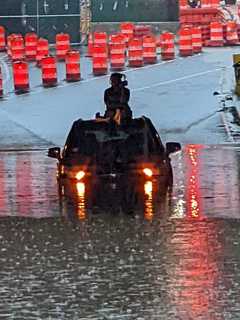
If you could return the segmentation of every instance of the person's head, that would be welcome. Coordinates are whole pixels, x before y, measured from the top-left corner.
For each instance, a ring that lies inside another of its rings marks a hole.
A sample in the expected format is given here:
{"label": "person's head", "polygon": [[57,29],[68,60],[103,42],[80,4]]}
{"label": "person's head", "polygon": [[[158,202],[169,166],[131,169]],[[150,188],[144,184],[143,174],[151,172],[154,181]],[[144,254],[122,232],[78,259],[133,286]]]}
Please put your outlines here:
{"label": "person's head", "polygon": [[110,82],[113,87],[117,87],[120,86],[120,85],[122,81],[122,74],[120,73],[112,73],[110,77]]}

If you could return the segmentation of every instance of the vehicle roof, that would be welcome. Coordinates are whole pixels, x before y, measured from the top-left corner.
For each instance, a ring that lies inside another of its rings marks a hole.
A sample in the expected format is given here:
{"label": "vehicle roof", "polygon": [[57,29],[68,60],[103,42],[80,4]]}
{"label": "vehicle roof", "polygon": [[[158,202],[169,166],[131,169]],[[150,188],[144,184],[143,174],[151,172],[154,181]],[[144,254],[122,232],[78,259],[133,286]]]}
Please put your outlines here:
{"label": "vehicle roof", "polygon": [[[78,120],[74,121],[75,125],[79,125],[83,130],[103,130],[109,128],[109,123],[105,122],[99,122],[95,120],[85,120],[80,119]],[[123,125],[122,125],[118,128],[124,131],[124,130],[139,129],[143,129],[147,124],[151,120],[145,117],[141,117],[139,118],[135,118],[128,122],[127,124]]]}
{"label": "vehicle roof", "polygon": [[74,122],[67,138],[65,146],[65,150],[73,148],[84,148],[84,144],[87,145],[95,145],[96,141],[103,143],[109,141],[129,141],[129,139],[136,139],[135,141],[140,143],[142,138],[142,144],[147,143],[147,136],[153,137],[149,139],[154,139],[156,145],[158,145],[160,151],[164,153],[164,147],[159,136],[150,119],[146,117],[141,117],[132,119],[128,123],[117,126],[111,126],[111,124],[107,122],[101,122],[94,120],[84,120],[80,119],[75,121]]}

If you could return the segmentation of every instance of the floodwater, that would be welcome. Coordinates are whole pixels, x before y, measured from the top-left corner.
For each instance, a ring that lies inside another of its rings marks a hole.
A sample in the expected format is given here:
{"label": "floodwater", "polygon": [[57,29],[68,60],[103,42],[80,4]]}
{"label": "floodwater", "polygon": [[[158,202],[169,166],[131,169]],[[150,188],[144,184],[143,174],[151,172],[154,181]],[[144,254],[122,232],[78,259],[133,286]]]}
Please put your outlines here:
{"label": "floodwater", "polygon": [[[172,156],[172,161],[174,172],[174,183],[172,191],[162,195],[153,182],[149,181],[135,190],[134,200],[130,211],[125,210],[126,197],[116,195],[113,201],[101,201],[102,193],[98,190],[94,197],[94,202],[89,199],[88,187],[83,184],[76,185],[76,197],[70,199],[66,197],[66,190],[59,189],[56,182],[56,161],[46,157],[46,151],[1,152],[0,157],[0,292],[1,296],[0,311],[0,319],[72,319],[139,319],[184,319],[223,320],[240,318],[240,255],[239,250],[240,240],[240,148],[228,144],[220,146],[186,145],[182,151]],[[107,200],[115,189],[114,183],[111,190],[105,192]],[[97,210],[92,207],[93,203]]]}

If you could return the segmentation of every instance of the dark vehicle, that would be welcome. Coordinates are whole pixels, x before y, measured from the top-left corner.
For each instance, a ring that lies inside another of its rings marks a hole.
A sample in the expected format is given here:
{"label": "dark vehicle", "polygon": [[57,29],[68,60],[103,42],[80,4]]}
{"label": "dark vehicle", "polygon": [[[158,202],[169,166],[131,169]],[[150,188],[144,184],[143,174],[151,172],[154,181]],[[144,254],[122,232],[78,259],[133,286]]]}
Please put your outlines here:
{"label": "dark vehicle", "polygon": [[[165,148],[159,136],[150,119],[144,117],[133,119],[126,124],[118,126],[112,123],[104,122],[93,120],[84,121],[80,119],[74,122],[62,151],[57,147],[49,149],[48,156],[58,159],[58,171],[57,175],[59,183],[59,193],[61,199],[66,198],[74,205],[78,216],[82,217],[85,216],[84,210],[97,208],[101,211],[111,208],[115,211],[118,209],[125,212],[134,212],[139,209],[149,212],[150,201],[153,204],[156,195],[161,198],[172,184],[173,177],[169,154],[182,149],[179,143],[171,142],[167,143]],[[69,201],[63,205],[69,205]],[[71,212],[67,208],[65,212]]]}
{"label": "dark vehicle", "polygon": [[58,159],[58,177],[60,180],[67,179],[78,181],[84,181],[87,179],[106,178],[113,179],[119,178],[123,175],[128,178],[132,177],[136,177],[141,180],[159,178],[164,185],[168,186],[172,181],[172,168],[170,162],[169,154],[181,149],[180,143],[171,142],[167,143],[165,148],[162,143],[160,138],[150,119],[144,117],[132,119],[129,123],[120,126],[116,126],[106,122],[99,122],[95,120],[82,121],[81,119],[74,122],[69,134],[65,145],[62,151],[57,147],[49,149],[48,156]]}

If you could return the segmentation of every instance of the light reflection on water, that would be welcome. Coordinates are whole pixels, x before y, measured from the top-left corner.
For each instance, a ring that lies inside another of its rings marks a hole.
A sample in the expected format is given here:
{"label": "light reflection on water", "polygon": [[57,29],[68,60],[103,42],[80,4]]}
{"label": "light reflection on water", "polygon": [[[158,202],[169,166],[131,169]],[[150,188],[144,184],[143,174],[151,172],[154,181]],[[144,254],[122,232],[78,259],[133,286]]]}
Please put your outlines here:
{"label": "light reflection on water", "polygon": [[[96,198],[89,202],[87,185],[79,183],[74,186],[76,192],[75,205],[65,200],[60,202],[55,175],[55,162],[39,152],[25,153],[0,153],[0,237],[1,241],[0,258],[0,286],[1,290],[0,319],[151,319],[192,319],[211,320],[238,319],[240,307],[240,269],[239,246],[240,223],[238,219],[240,215],[239,166],[240,154],[238,150],[228,147],[208,147],[196,145],[189,145],[172,159],[174,170],[174,186],[172,192],[162,197],[158,195],[154,183],[148,180],[142,188],[141,206],[137,207],[137,215],[114,211],[108,212],[106,208],[106,202],[97,202],[105,208],[96,215],[89,208],[90,203],[96,204]],[[137,204],[133,188],[130,198],[113,199],[115,207],[128,200],[130,204]],[[63,199],[66,190],[61,189],[60,194]]]}

